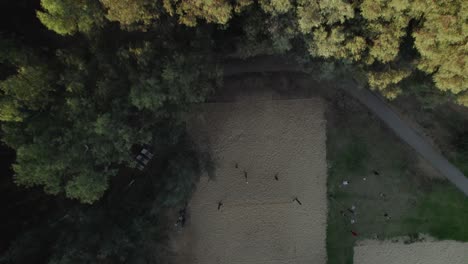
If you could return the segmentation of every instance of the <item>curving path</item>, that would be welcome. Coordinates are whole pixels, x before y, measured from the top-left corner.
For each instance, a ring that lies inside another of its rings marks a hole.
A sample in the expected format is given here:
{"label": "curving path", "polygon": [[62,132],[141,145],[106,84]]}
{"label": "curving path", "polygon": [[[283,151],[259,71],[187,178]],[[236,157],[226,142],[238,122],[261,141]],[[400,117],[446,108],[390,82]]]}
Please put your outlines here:
{"label": "curving path", "polygon": [[[342,82],[339,86],[365,105],[389,127],[403,140],[438,170],[459,189],[468,196],[468,178],[435,149],[433,148],[423,136],[418,133],[408,124],[394,111],[389,106],[385,101],[369,90],[360,88],[358,84],[353,80],[348,80]],[[261,57],[253,60],[241,61],[230,61],[224,65],[224,76],[228,77],[248,73],[283,72],[306,72],[302,67],[297,64],[289,62],[277,57]]]}

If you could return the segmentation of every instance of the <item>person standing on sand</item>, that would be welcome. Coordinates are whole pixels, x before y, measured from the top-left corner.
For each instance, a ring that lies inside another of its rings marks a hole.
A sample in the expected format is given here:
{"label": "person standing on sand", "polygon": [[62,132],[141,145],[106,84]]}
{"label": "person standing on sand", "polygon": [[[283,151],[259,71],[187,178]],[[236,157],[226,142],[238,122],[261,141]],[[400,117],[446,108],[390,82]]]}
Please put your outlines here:
{"label": "person standing on sand", "polygon": [[295,201],[300,205],[302,205],[302,204],[298,198],[296,197],[292,200]]}
{"label": "person standing on sand", "polygon": [[248,184],[248,178],[247,173],[244,169],[244,175],[246,184]]}
{"label": "person standing on sand", "polygon": [[218,212],[220,210],[223,205],[222,201],[219,201],[218,206]]}
{"label": "person standing on sand", "polygon": [[274,177],[274,178],[277,182],[279,179],[278,174],[275,174]]}

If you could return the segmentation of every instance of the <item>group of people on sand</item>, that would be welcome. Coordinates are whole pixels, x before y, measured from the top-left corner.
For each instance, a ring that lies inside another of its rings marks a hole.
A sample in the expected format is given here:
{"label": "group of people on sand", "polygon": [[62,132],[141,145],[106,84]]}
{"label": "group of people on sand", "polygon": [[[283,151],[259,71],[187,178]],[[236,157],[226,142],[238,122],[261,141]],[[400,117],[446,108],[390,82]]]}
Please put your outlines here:
{"label": "group of people on sand", "polygon": [[[243,174],[245,181],[246,184],[248,184],[248,174],[246,170],[243,170]],[[302,202],[297,198],[299,197],[294,197],[292,201],[295,202],[296,202],[300,205],[302,205]],[[224,204],[223,203],[222,201],[219,201],[217,206],[218,210],[220,210]],[[277,173],[273,176],[274,180],[279,181],[279,174]],[[239,164],[237,163],[236,162],[234,166],[237,170],[239,168]]]}
{"label": "group of people on sand", "polygon": [[[184,207],[181,209],[179,211],[177,220],[175,224],[176,227],[184,227],[187,217],[187,203],[185,203]],[[246,170],[242,171],[245,181],[245,183],[248,184],[248,174]],[[218,212],[224,205],[222,200],[218,201],[217,208]],[[292,199],[292,202],[296,202],[297,204],[302,205],[302,203],[297,196]],[[274,181],[279,181],[279,175],[277,172],[273,177]],[[239,170],[239,164],[235,163],[234,167]]]}
{"label": "group of people on sand", "polygon": [[[340,215],[348,219],[352,225],[356,223],[356,207],[357,206],[353,205],[349,208],[338,202],[333,194],[329,194],[329,198],[340,204],[341,209],[340,211]],[[186,212],[187,204],[185,204],[184,208],[179,211],[179,216],[177,221],[176,226],[181,226],[182,228],[185,224],[186,218]],[[248,183],[248,174],[246,170],[242,170],[246,185]],[[217,203],[217,209],[219,212],[224,205],[222,200]],[[384,212],[383,216],[387,221],[392,219],[388,212]],[[302,205],[302,203],[297,196],[292,199],[292,202],[296,202],[297,204]],[[346,180],[342,182],[341,187],[344,187],[350,184],[350,181]],[[356,237],[359,235],[355,230],[350,230],[351,234]],[[386,199],[386,194],[382,192],[378,194],[381,198]],[[273,177],[275,181],[279,181],[279,176],[277,172]],[[377,170],[373,170],[373,174],[378,176],[380,174]],[[237,170],[239,168],[239,164],[236,162],[234,166]],[[363,178],[364,182],[368,178]]]}

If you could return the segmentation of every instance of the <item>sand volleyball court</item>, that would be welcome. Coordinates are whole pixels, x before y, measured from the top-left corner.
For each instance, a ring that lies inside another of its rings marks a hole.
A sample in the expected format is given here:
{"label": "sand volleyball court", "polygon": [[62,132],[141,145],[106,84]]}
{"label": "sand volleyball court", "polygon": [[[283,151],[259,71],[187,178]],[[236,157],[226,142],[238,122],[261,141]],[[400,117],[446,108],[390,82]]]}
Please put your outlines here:
{"label": "sand volleyball court", "polygon": [[464,243],[452,241],[432,241],[420,242],[409,244],[367,240],[359,243],[354,249],[354,263],[357,264],[438,264],[468,264],[468,243]]}
{"label": "sand volleyball court", "polygon": [[189,206],[190,219],[183,231],[185,239],[185,261],[200,264],[285,264],[326,263],[326,222],[327,210],[326,187],[326,158],[324,104],[320,99],[286,100],[272,100],[260,101],[251,99],[233,103],[204,104],[191,120],[189,128],[200,148],[210,151],[215,163],[214,178],[210,180],[207,175],[201,178]]}

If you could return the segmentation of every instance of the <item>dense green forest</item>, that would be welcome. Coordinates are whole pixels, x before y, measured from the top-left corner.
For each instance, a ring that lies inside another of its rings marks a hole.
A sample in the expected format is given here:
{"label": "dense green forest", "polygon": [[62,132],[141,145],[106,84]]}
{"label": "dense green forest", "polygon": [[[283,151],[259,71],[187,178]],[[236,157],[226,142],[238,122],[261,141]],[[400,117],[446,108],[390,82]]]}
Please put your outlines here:
{"label": "dense green forest", "polygon": [[[185,132],[184,115],[191,104],[203,102],[222,85],[222,66],[228,59],[280,54],[327,65],[338,64],[351,72],[371,89],[377,90],[390,99],[423,86],[444,95],[438,97],[468,106],[467,54],[468,26],[468,2],[462,0],[442,1],[420,0],[362,0],[356,1],[304,0],[54,0],[9,0],[0,2],[0,114],[2,147],[3,173],[2,182],[14,181],[17,185],[29,188],[8,192],[5,207],[12,211],[13,218],[25,220],[5,225],[11,234],[2,245],[2,263],[62,263],[153,263],[161,258],[154,251],[156,241],[164,236],[164,209],[185,203],[203,166],[199,165],[196,152]],[[156,155],[150,168],[143,172],[136,170],[135,156],[143,145],[150,145]],[[135,180],[135,186],[125,188],[131,180]],[[20,230],[21,234],[15,238],[14,232]]]}

